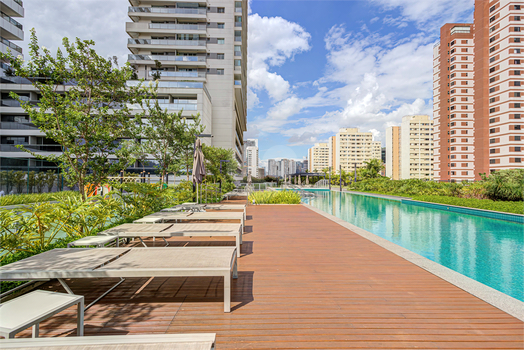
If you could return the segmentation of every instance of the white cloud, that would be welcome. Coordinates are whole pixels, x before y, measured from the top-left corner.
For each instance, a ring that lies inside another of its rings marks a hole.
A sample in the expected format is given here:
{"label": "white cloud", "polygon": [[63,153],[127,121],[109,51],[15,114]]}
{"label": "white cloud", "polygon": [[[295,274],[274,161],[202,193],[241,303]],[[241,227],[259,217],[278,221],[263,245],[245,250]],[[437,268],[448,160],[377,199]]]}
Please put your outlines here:
{"label": "white cloud", "polygon": [[[296,23],[288,21],[280,17],[262,17],[256,13],[249,16],[248,24],[249,28],[248,35],[248,84],[251,91],[250,95],[253,101],[259,100],[255,92],[265,90],[273,101],[279,101],[285,99],[288,95],[290,91],[290,85],[282,76],[270,71],[271,67],[281,66],[288,60],[292,60],[296,54],[307,51],[311,48],[309,42],[311,36],[301,26]],[[257,105],[251,103],[251,107]]]}
{"label": "white cloud", "polygon": [[400,22],[408,20],[416,23],[419,29],[425,31],[429,31],[437,29],[445,23],[452,23],[459,22],[472,14],[473,8],[474,0],[438,0],[434,1],[426,0],[371,0],[369,1],[382,6],[383,10],[392,10],[399,9],[403,18],[395,19]]}
{"label": "white cloud", "polygon": [[24,25],[25,39],[22,45],[26,61],[29,57],[27,47],[29,41],[31,28],[35,28],[40,45],[49,48],[53,54],[61,43],[63,36],[73,40],[77,37],[84,40],[91,39],[95,41],[97,53],[104,57],[117,56],[121,66],[126,62],[129,51],[127,47],[127,40],[128,36],[125,29],[125,22],[129,22],[128,11],[129,2],[125,0],[77,0],[73,1],[53,0],[24,0],[25,17],[19,21]]}

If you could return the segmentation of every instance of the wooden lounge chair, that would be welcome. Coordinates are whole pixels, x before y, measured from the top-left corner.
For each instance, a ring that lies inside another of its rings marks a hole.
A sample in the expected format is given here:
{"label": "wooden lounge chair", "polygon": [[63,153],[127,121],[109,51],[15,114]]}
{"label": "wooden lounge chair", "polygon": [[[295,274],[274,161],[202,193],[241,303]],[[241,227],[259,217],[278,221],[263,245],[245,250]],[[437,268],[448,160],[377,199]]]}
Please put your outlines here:
{"label": "wooden lounge chair", "polygon": [[244,229],[244,213],[238,212],[222,211],[224,212],[199,212],[191,213],[169,212],[158,212],[144,217],[140,219],[134,221],[134,223],[156,223],[170,221],[204,220],[207,221],[234,220],[238,220],[242,225],[242,233]]}
{"label": "wooden lounge chair", "polygon": [[5,281],[10,280],[36,280],[56,278],[68,293],[74,294],[64,280],[70,278],[110,278],[119,277],[120,281],[85,308],[87,309],[118,286],[127,277],[192,277],[215,276],[224,278],[224,312],[230,312],[231,288],[231,276],[237,279],[237,258],[236,247],[169,247],[167,248],[115,248],[93,249],[85,248],[69,249],[65,248],[52,250],[9,264],[0,267],[0,279]]}
{"label": "wooden lounge chair", "polygon": [[171,237],[191,237],[195,236],[202,237],[214,237],[218,236],[227,237],[235,237],[237,252],[237,257],[240,257],[240,250],[242,242],[242,229],[241,224],[227,223],[183,223],[179,224],[124,224],[102,232],[99,234],[119,236],[117,238],[138,238],[145,247],[147,247],[142,237],[158,237],[163,239],[167,247],[169,244],[165,239]]}
{"label": "wooden lounge chair", "polygon": [[66,349],[71,350],[83,350],[87,349],[94,350],[162,350],[168,349],[173,350],[208,350],[215,349],[216,334],[212,333],[189,333],[187,334],[162,334],[140,335],[95,336],[77,337],[60,337],[29,339],[25,338],[4,340],[0,340],[0,348],[5,349],[62,350]]}

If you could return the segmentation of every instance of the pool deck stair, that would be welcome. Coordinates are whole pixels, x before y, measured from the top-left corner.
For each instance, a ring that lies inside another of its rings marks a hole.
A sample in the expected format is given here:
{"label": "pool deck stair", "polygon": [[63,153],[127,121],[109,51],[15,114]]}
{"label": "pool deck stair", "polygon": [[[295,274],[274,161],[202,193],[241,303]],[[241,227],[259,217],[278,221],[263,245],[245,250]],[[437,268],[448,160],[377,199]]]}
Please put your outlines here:
{"label": "pool deck stair", "polygon": [[[213,332],[217,334],[217,349],[411,349],[524,349],[524,322],[514,317],[356,233],[325,216],[302,205],[272,206],[248,206],[246,228],[239,266],[239,278],[232,284],[232,313],[223,313],[223,282],[221,278],[130,278],[85,313],[85,335]],[[40,324],[41,337],[74,335],[76,325],[75,310],[69,309]],[[85,280],[71,280],[70,286],[76,294],[85,295],[87,304],[113,283],[113,279]],[[206,246],[235,244],[226,238],[174,238],[170,240],[172,246]],[[62,291],[58,282],[48,282],[41,289]],[[28,330],[20,335],[31,336]]]}

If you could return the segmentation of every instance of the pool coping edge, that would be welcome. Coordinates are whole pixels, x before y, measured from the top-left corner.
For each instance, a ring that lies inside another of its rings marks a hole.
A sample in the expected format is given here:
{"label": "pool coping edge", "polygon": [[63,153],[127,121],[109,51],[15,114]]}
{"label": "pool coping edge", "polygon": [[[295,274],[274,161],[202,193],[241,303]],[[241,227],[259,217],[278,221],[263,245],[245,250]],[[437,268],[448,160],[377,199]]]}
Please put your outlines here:
{"label": "pool coping edge", "polygon": [[520,320],[524,322],[524,303],[508,295],[459,273],[398,245],[370,232],[360,228],[310,205],[303,203],[303,206],[323,216],[366,239],[397,255],[406,260],[478,298]]}

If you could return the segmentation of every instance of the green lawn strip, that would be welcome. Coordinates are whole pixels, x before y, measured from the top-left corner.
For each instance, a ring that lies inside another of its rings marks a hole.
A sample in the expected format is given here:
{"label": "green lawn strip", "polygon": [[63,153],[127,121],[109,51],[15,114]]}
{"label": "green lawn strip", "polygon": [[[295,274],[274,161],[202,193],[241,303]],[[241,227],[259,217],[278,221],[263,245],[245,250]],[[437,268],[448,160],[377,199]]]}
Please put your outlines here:
{"label": "green lawn strip", "polygon": [[40,202],[44,202],[66,198],[72,196],[80,196],[79,192],[73,191],[60,191],[62,192],[48,193],[41,193],[19,194],[7,195],[0,197],[0,206],[6,206],[22,204],[26,204]]}
{"label": "green lawn strip", "polygon": [[524,202],[520,201],[495,201],[487,199],[463,198],[446,196],[432,195],[414,195],[402,193],[369,191],[364,191],[358,190],[355,192],[369,193],[378,194],[411,198],[413,200],[421,201],[440,204],[445,204],[464,207],[509,213],[524,214]]}
{"label": "green lawn strip", "polygon": [[445,204],[464,207],[488,210],[500,212],[520,214],[524,214],[524,202],[520,201],[495,201],[487,199],[463,198],[444,196],[420,195],[422,196],[413,196],[412,199],[414,200],[434,203]]}

